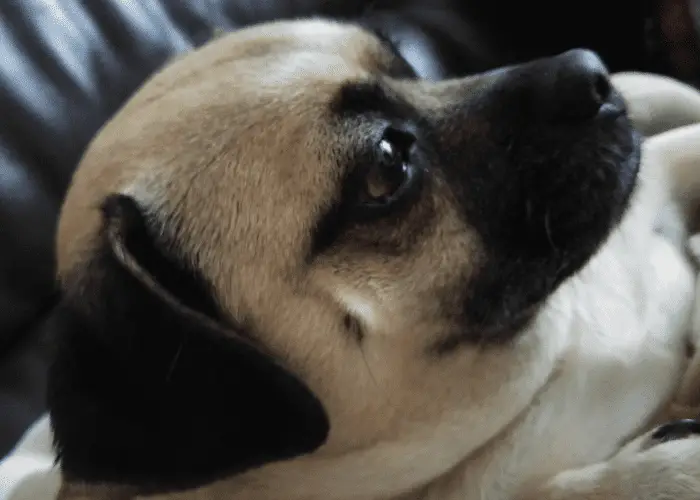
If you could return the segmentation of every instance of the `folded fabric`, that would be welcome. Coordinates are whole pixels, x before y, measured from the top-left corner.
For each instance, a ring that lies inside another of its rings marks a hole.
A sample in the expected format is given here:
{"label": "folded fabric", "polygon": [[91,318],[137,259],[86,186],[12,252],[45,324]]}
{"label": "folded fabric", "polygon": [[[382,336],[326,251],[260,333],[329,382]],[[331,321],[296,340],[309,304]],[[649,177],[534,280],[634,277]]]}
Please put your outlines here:
{"label": "folded fabric", "polygon": [[52,448],[52,435],[48,415],[44,415],[25,434],[21,441],[9,456],[0,462],[0,500],[55,500],[60,484],[60,475],[58,469],[54,464],[55,460],[55,454]]}

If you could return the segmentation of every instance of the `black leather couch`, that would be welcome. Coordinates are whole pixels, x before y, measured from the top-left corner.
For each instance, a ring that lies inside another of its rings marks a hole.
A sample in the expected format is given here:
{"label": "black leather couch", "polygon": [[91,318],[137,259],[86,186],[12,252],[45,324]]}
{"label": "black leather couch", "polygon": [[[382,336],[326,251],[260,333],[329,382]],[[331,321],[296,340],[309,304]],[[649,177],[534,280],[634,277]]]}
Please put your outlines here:
{"label": "black leather couch", "polygon": [[[397,38],[401,49],[424,77],[434,78],[471,73],[532,57],[551,54],[581,45],[598,50],[613,70],[640,69],[694,77],[693,62],[674,66],[662,44],[663,32],[650,2],[623,0],[577,0],[560,1],[452,0],[355,1],[351,0],[1,0],[0,5],[0,458],[5,454],[31,422],[44,410],[45,369],[47,361],[46,336],[51,331],[52,309],[58,299],[53,280],[53,240],[56,221],[64,191],[88,141],[144,79],[174,55],[206,42],[217,29],[229,30],[264,20],[315,15],[352,19],[363,18]],[[674,2],[658,0],[653,5]]]}

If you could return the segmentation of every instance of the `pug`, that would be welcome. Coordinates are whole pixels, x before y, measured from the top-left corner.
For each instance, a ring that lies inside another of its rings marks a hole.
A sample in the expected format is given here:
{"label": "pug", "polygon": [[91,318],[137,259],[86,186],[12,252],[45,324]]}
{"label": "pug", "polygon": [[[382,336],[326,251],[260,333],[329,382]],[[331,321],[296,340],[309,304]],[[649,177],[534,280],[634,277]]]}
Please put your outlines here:
{"label": "pug", "polygon": [[422,82],[387,39],[358,25],[313,19],[263,24],[226,35],[171,63],[147,82],[93,140],[75,174],[62,209],[57,238],[57,268],[63,298],[56,317],[58,331],[49,388],[50,417],[62,478],[59,499],[284,500],[697,500],[700,496],[700,437],[695,420],[658,421],[658,415],[673,402],[692,353],[695,270],[685,242],[694,233],[700,188],[700,93],[670,79],[640,74],[610,75],[596,54],[582,49],[462,79]]}

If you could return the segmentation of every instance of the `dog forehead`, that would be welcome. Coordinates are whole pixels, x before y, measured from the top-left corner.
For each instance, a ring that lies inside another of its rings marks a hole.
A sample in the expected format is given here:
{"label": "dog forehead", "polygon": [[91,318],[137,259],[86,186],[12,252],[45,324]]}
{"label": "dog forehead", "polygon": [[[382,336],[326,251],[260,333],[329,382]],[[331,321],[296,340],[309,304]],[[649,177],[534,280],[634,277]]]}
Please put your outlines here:
{"label": "dog forehead", "polygon": [[378,55],[371,53],[379,47],[376,37],[358,25],[322,19],[312,19],[308,20],[282,21],[260,24],[225,36],[209,46],[214,49],[219,42],[235,57],[257,56],[266,53],[306,50],[332,52],[354,60],[362,65],[369,63]]}
{"label": "dog forehead", "polygon": [[[58,235],[58,270],[72,267],[79,255],[87,251],[100,225],[98,206],[103,198],[115,192],[130,194],[154,212],[178,217],[183,235],[192,242],[188,251],[210,255],[204,260],[215,260],[212,254],[235,250],[226,247],[234,227],[237,241],[265,241],[264,250],[281,254],[282,247],[299,248],[300,238],[309,232],[315,210],[333,187],[334,151],[341,147],[328,124],[332,117],[330,103],[344,82],[365,78],[381,60],[382,50],[372,36],[357,27],[323,21],[271,23],[225,36],[170,64],[146,83],[93,140],[75,174],[63,206]],[[259,249],[251,248],[251,255],[259,255]]]}
{"label": "dog forehead", "polygon": [[333,83],[347,79],[361,77],[387,63],[385,49],[375,36],[358,26],[323,20],[281,21],[248,27],[213,40],[199,49],[180,57],[152,78],[148,86],[144,88],[131,100],[131,104],[142,104],[153,100],[175,88],[219,78],[236,84],[238,97],[245,98],[247,93],[273,89],[277,86],[312,88],[314,81]]}

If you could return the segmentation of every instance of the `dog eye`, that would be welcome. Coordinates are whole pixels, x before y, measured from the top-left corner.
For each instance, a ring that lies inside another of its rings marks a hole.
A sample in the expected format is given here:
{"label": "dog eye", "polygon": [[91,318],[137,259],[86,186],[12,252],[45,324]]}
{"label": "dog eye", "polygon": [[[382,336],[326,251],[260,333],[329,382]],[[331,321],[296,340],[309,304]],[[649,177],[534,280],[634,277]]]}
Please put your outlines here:
{"label": "dog eye", "polygon": [[364,173],[361,192],[359,194],[359,204],[368,211],[386,209],[405,199],[407,194],[413,191],[420,174],[420,169],[415,166],[411,160],[411,150],[415,141],[410,135],[394,131],[388,131],[377,144],[373,162],[368,165]]}
{"label": "dog eye", "polygon": [[399,147],[385,138],[380,141],[378,148],[378,160],[374,165],[370,165],[365,180],[366,184],[366,188],[363,194],[366,196],[365,202],[385,204],[402,186],[407,176],[408,167],[404,153]]}

